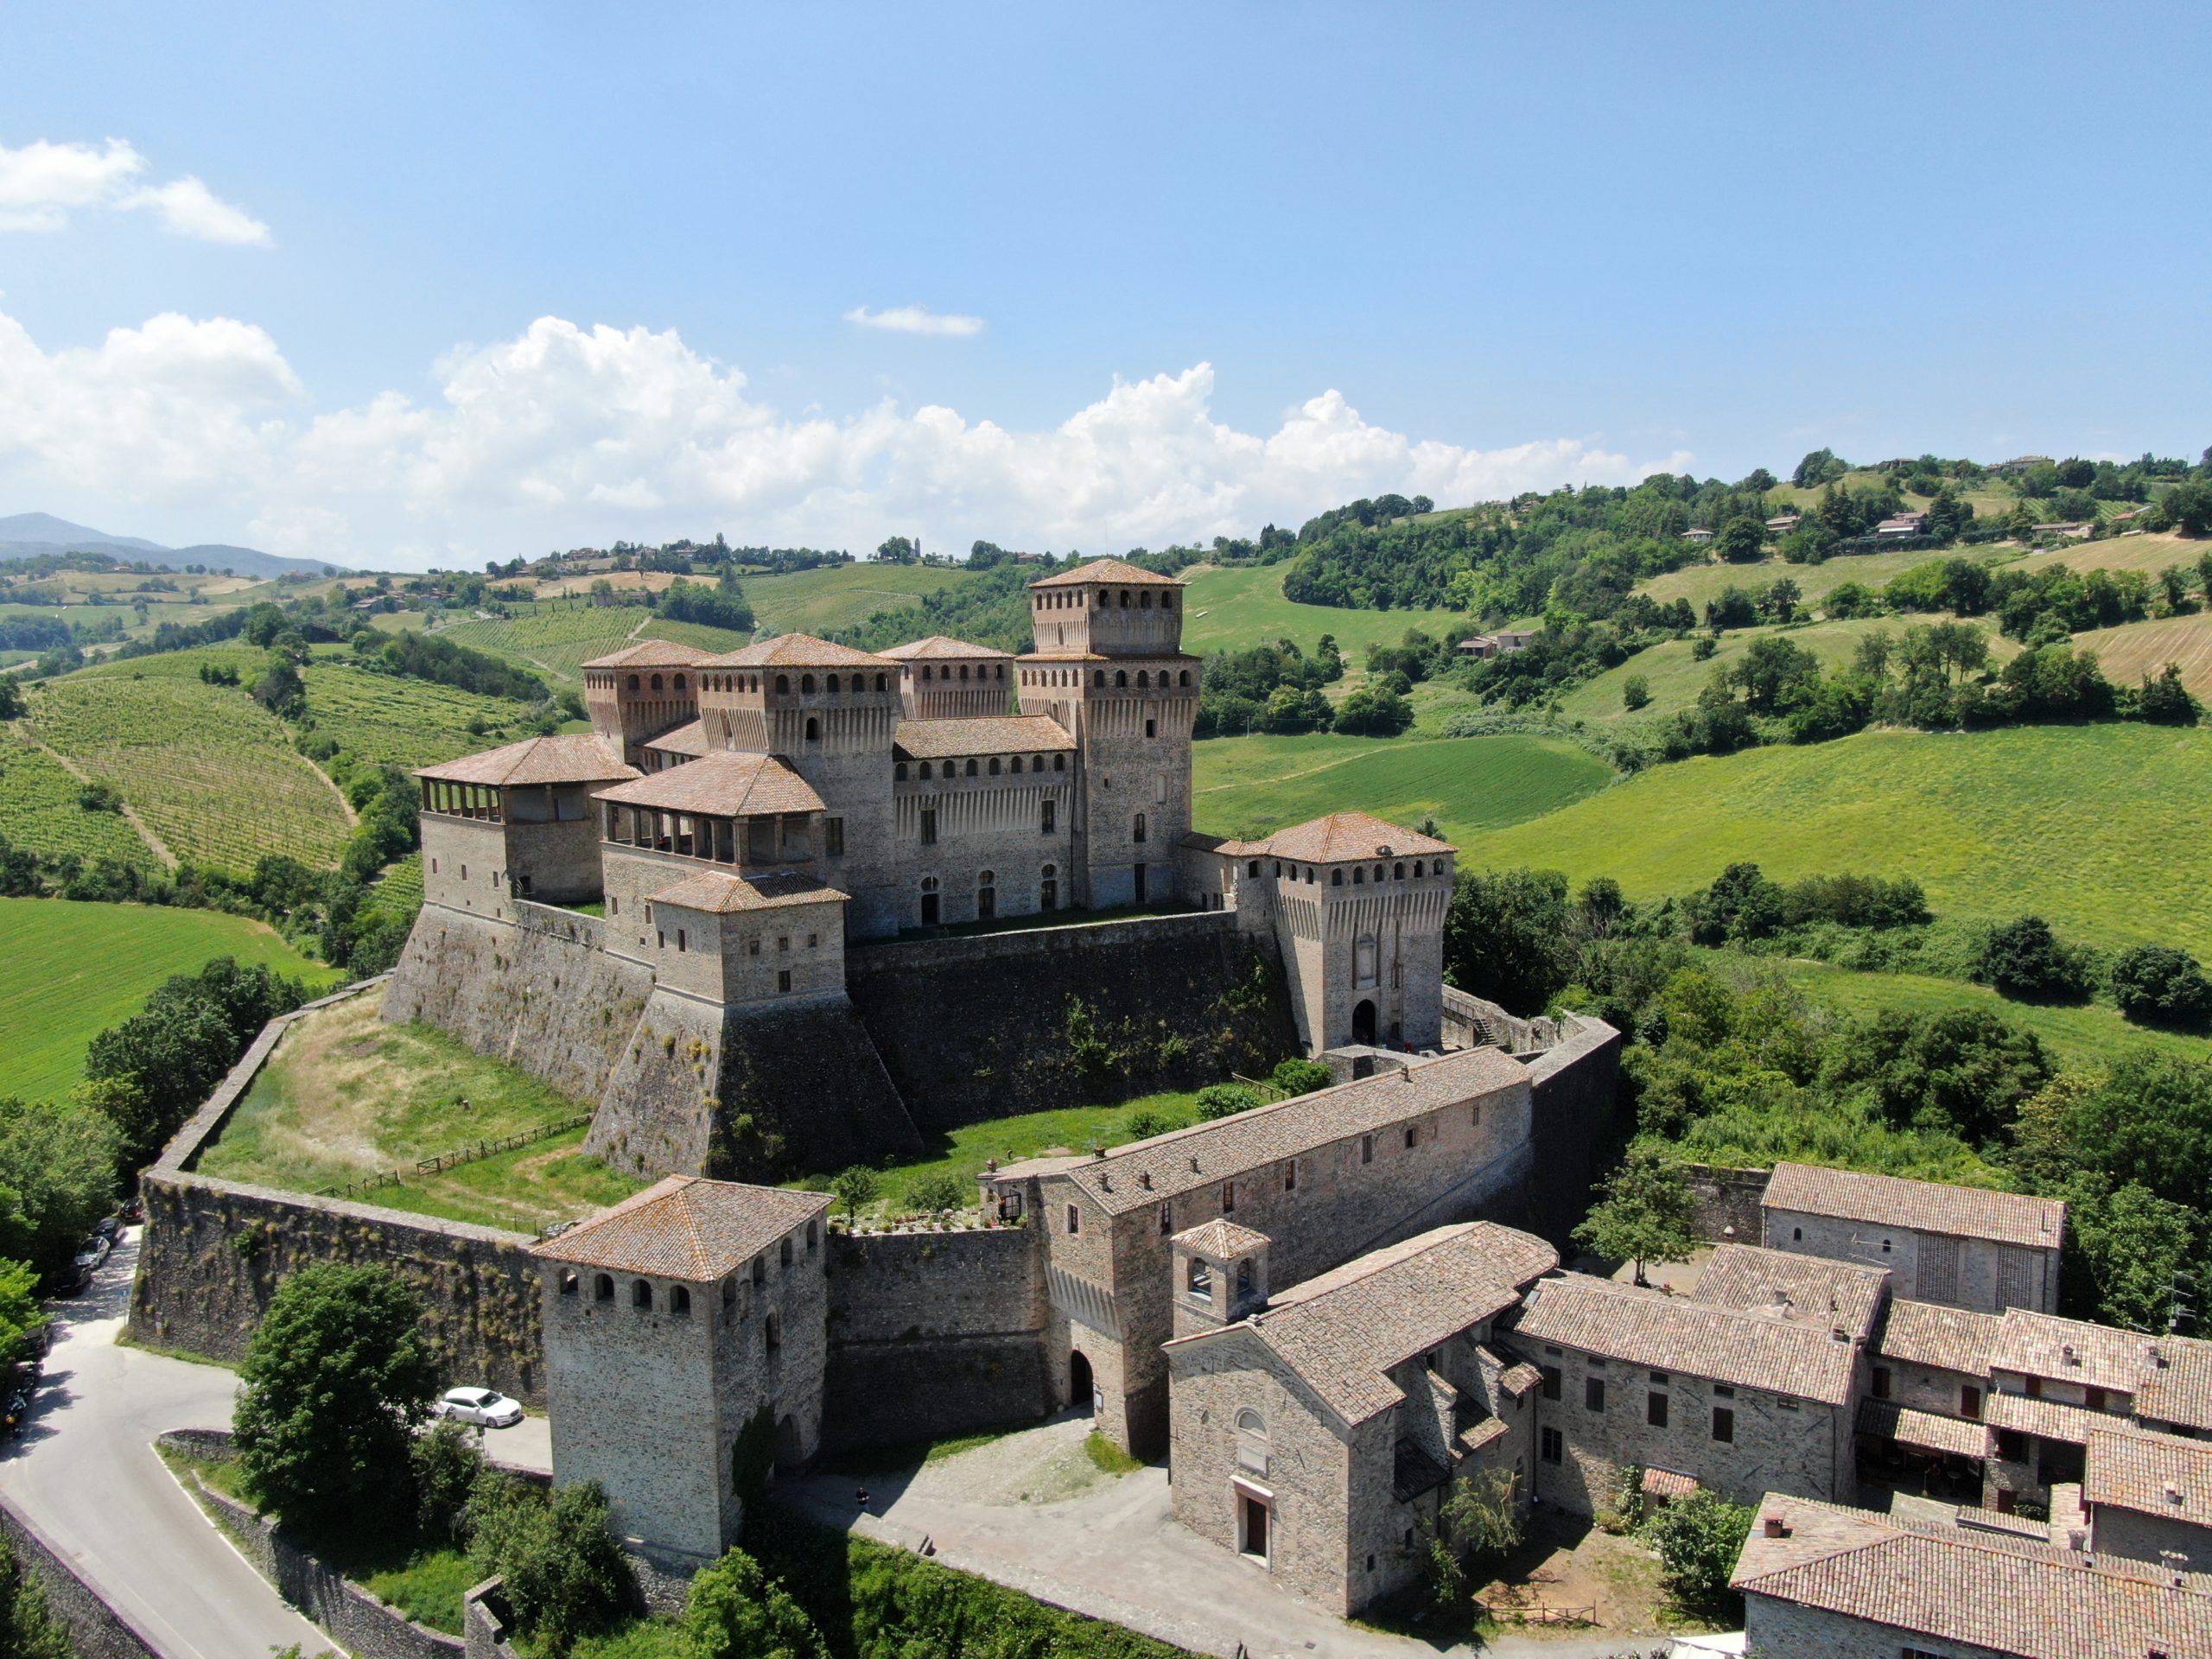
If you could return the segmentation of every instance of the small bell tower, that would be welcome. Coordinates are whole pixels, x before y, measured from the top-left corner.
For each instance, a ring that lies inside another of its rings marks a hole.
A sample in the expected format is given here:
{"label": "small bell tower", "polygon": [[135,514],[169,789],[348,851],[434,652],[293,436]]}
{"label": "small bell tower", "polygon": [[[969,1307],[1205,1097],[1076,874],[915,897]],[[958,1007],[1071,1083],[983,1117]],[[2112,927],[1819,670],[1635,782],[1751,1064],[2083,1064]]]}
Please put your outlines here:
{"label": "small bell tower", "polygon": [[1268,1296],[1268,1254],[1271,1241],[1268,1236],[1222,1217],[1172,1236],[1173,1336],[1178,1338],[1217,1330],[1264,1308]]}

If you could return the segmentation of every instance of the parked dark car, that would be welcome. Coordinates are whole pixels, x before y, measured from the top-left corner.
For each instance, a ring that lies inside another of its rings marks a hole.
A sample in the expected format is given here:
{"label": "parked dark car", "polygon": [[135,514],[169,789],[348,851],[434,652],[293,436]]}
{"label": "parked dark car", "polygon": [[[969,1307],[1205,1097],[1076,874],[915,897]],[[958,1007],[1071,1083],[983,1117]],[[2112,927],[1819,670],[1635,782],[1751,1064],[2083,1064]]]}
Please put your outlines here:
{"label": "parked dark car", "polygon": [[111,1248],[121,1237],[124,1224],[119,1216],[110,1216],[102,1218],[96,1224],[95,1231],[97,1235],[106,1241]]}

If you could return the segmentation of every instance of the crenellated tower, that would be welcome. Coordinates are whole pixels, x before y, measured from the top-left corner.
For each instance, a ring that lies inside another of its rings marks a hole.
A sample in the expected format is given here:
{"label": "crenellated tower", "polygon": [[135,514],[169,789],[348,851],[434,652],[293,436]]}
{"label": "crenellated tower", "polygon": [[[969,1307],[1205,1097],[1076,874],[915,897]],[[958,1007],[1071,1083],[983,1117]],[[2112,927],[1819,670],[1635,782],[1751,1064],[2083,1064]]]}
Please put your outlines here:
{"label": "crenellated tower", "polygon": [[643,767],[645,746],[650,739],[696,719],[699,714],[699,665],[712,660],[712,653],[673,641],[647,641],[583,664],[586,709],[594,731],[630,766]]}

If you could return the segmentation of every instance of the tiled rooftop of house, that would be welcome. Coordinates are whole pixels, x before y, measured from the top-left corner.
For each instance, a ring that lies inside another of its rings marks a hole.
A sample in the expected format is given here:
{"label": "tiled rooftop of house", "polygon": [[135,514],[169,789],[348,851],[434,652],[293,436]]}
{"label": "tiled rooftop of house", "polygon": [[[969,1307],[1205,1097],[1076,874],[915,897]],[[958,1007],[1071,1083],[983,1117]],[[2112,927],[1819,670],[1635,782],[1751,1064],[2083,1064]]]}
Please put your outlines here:
{"label": "tiled rooftop of house", "polygon": [[2016,1194],[1784,1162],[1777,1164],[1762,1199],[1764,1208],[2019,1245],[2055,1247],[2061,1242],[2066,1206],[2061,1202]]}
{"label": "tiled rooftop of house", "polygon": [[824,803],[802,776],[780,759],[769,755],[717,751],[691,762],[598,792],[595,798],[618,804],[725,817],[810,813],[824,810]]}
{"label": "tiled rooftop of house", "polygon": [[746,876],[719,869],[700,871],[650,895],[654,902],[709,913],[725,914],[814,904],[842,903],[849,894],[798,872],[771,872]]}
{"label": "tiled rooftop of house", "polygon": [[1986,1376],[1990,1356],[2004,1324],[2001,1316],[1893,1297],[1877,1342],[1877,1353],[1883,1358],[1951,1370],[1977,1376]]}
{"label": "tiled rooftop of house", "polygon": [[1849,1399],[1855,1345],[1834,1338],[1826,1323],[1815,1326],[1701,1305],[1689,1299],[1570,1273],[1544,1281],[1532,1288],[1519,1312],[1505,1322],[1524,1348],[1532,1342],[1559,1344],[1630,1363],[1837,1406]]}
{"label": "tiled rooftop of house", "polygon": [[961,756],[1073,751],[1075,741],[1058,722],[1046,715],[1006,715],[899,721],[895,727],[894,752],[899,759],[915,760]]}
{"label": "tiled rooftop of house", "polygon": [[595,734],[572,734],[534,737],[481,753],[416,769],[415,775],[439,781],[502,787],[615,781],[639,778],[640,774]]}
{"label": "tiled rooftop of house", "polygon": [[1988,1359],[1992,1369],[2133,1393],[2153,1366],[2152,1352],[2171,1339],[2015,1308],[2005,1311]]}
{"label": "tiled rooftop of house", "polygon": [[1524,1285],[1556,1266],[1557,1253],[1540,1238],[1489,1223],[1468,1223],[1439,1229],[1364,1257],[1283,1292],[1246,1322],[1253,1332],[1346,1423],[1363,1422],[1405,1397],[1387,1371],[1513,1305]]}
{"label": "tiled rooftop of house", "polygon": [[1840,1325],[1857,1340],[1869,1336],[1880,1307],[1889,1275],[1886,1270],[1802,1255],[1725,1243],[1713,1250],[1691,1293],[1691,1300],[1704,1305],[1782,1319],[1827,1330]]}
{"label": "tiled rooftop of house", "polygon": [[1278,831],[1262,842],[1244,843],[1243,854],[1310,863],[1357,861],[1377,858],[1454,853],[1457,849],[1450,843],[1389,823],[1365,812],[1345,810]]}
{"label": "tiled rooftop of house", "polygon": [[741,1267],[816,1216],[827,1212],[830,1196],[674,1175],[531,1249],[533,1255],[582,1267],[701,1281],[715,1280]]}
{"label": "tiled rooftop of house", "polygon": [[697,757],[709,753],[710,747],[705,730],[703,720],[695,719],[689,722],[675,727],[648,740],[645,747],[648,749]]}
{"label": "tiled rooftop of house", "polygon": [[847,667],[887,669],[892,666],[887,658],[804,633],[791,632],[760,641],[728,654],[707,659],[715,666],[743,667]]}
{"label": "tiled rooftop of house", "polygon": [[1183,583],[1176,578],[1162,575],[1114,557],[1093,560],[1070,570],[1028,584],[1033,588],[1099,582],[1135,585],[1146,584],[1181,587]]}
{"label": "tiled rooftop of house", "polygon": [[2116,1426],[2094,1427],[2089,1434],[2082,1497],[2089,1504],[2126,1510],[2212,1529],[2212,1444]]}
{"label": "tiled rooftop of house", "polygon": [[1974,1459],[1988,1456],[1990,1430],[1986,1425],[1904,1407],[1888,1400],[1865,1398],[1860,1401],[1856,1427],[1862,1433],[1916,1448]]}
{"label": "tiled rooftop of house", "polygon": [[1220,1217],[1173,1236],[1171,1243],[1185,1247],[1197,1253],[1217,1258],[1231,1258],[1248,1255],[1266,1248],[1271,1242],[1268,1236]]}
{"label": "tiled rooftop of house", "polygon": [[2136,1408],[2139,1415],[2157,1421],[2186,1425],[2202,1432],[2212,1432],[2212,1341],[2169,1336],[2158,1339],[2158,1354],[2136,1391]]}
{"label": "tiled rooftop of house", "polygon": [[[1067,1170],[1066,1174],[1109,1215],[1128,1212],[1361,1135],[1395,1127],[1408,1119],[1528,1085],[1528,1069],[1501,1052],[1488,1048],[1465,1051],[1124,1146]],[[1394,1148],[1382,1148],[1376,1156],[1389,1157]]]}
{"label": "tiled rooftop of house", "polygon": [[1993,1427],[2029,1433],[2044,1440],[2085,1446],[2091,1432],[2104,1418],[2104,1414],[2077,1405],[1993,1389],[1983,1402],[1983,1420]]}
{"label": "tiled rooftop of house", "polygon": [[895,661],[1007,659],[1014,654],[996,648],[976,645],[944,636],[932,636],[882,650],[876,654]]}
{"label": "tiled rooftop of house", "polygon": [[590,659],[580,665],[584,669],[692,667],[713,660],[715,653],[683,643],[665,640],[645,640],[606,655]]}

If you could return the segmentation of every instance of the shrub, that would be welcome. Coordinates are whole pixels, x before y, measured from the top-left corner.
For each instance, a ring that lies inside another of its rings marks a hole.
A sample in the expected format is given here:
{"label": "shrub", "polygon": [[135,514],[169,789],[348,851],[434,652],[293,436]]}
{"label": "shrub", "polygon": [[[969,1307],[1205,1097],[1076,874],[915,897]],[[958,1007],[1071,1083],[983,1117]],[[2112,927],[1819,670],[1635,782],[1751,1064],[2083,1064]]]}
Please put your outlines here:
{"label": "shrub", "polygon": [[1691,653],[1694,659],[1700,662],[1711,659],[1717,652],[1717,641],[1710,636],[1700,636],[1692,640]]}
{"label": "shrub", "polygon": [[1753,1517],[1753,1510],[1701,1491],[1672,1502],[1653,1514],[1643,1528],[1643,1535],[1660,1554],[1662,1584],[1677,1604],[1691,1612],[1719,1618],[1724,1624],[1740,1624],[1740,1600],[1728,1591],[1728,1581]]}
{"label": "shrub", "polygon": [[49,1612],[41,1587],[25,1568],[4,1534],[0,1534],[0,1652],[11,1659],[72,1659],[73,1650],[65,1629]]}
{"label": "shrub", "polygon": [[957,1176],[947,1172],[940,1172],[916,1178],[906,1189],[906,1204],[910,1210],[931,1212],[956,1210],[969,1206],[971,1200],[970,1189]]}
{"label": "shrub", "polygon": [[692,1581],[684,1622],[684,1634],[696,1659],[827,1659],[827,1649],[811,1619],[779,1581],[768,1578],[756,1560],[741,1548],[732,1548]]}
{"label": "shrub", "polygon": [[1196,1098],[1196,1113],[1200,1121],[1217,1121],[1255,1108],[1262,1103],[1259,1095],[1248,1086],[1234,1084],[1211,1085],[1200,1090]]}
{"label": "shrub", "polygon": [[466,1537],[466,1511],[471,1493],[487,1466],[469,1429],[457,1421],[445,1418],[416,1440],[408,1454],[415,1497],[416,1529],[425,1542],[434,1547],[460,1543]]}
{"label": "shrub", "polygon": [[563,1656],[579,1637],[612,1624],[634,1599],[634,1586],[626,1560],[610,1529],[608,1502],[596,1481],[571,1484],[556,1490],[549,1503],[513,1478],[493,1471],[480,1480],[467,1506],[472,1566],[481,1576],[501,1575],[517,1626],[540,1653]]}
{"label": "shrub", "polygon": [[874,1172],[863,1166],[855,1165],[839,1172],[830,1182],[830,1190],[844,1208],[848,1217],[855,1217],[860,1209],[873,1204],[880,1195],[880,1184]]}
{"label": "shrub", "polygon": [[1273,1071],[1270,1080],[1288,1096],[1303,1095],[1332,1086],[1334,1080],[1331,1069],[1321,1062],[1297,1058],[1283,1059]]}
{"label": "shrub", "polygon": [[2181,950],[2155,946],[2137,946],[2121,954],[2111,971],[2110,984],[2117,1006],[2125,1017],[2139,1023],[2202,1030],[2212,1019],[2212,986],[2196,960]]}
{"label": "shrub", "polygon": [[2023,1001],[2074,1001],[2086,1000],[2089,987],[2086,952],[2060,944],[2042,918],[2024,917],[1992,930],[1976,976],[2006,996]]}
{"label": "shrub", "polygon": [[1627,676],[1622,684],[1623,707],[1629,711],[1639,710],[1648,705],[1651,700],[1648,679],[1645,676],[1640,674]]}
{"label": "shrub", "polygon": [[1179,1114],[1162,1113],[1148,1109],[1139,1109],[1132,1113],[1127,1121],[1126,1128],[1132,1139],[1141,1140],[1189,1127],[1191,1119]]}

